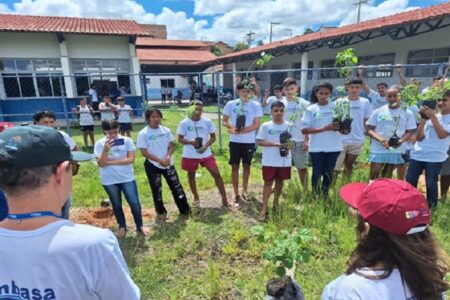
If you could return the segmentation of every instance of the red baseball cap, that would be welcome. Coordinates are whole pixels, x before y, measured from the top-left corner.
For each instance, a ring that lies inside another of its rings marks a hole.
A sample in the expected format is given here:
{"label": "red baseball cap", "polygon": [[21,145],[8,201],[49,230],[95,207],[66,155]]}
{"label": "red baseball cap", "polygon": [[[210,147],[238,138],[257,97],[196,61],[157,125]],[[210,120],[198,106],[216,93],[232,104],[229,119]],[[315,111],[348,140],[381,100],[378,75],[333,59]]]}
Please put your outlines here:
{"label": "red baseball cap", "polygon": [[343,200],[358,211],[362,218],[370,224],[387,232],[399,235],[411,234],[424,231],[430,223],[430,210],[426,199],[420,192],[407,182],[394,179],[378,179],[368,184],[366,183],[351,183],[344,186],[340,189],[340,195]]}

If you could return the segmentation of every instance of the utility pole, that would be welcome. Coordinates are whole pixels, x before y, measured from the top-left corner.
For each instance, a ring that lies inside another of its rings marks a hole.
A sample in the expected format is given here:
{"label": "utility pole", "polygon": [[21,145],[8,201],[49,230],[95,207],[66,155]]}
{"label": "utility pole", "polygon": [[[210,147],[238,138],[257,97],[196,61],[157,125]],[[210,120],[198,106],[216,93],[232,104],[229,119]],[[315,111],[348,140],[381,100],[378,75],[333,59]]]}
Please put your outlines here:
{"label": "utility pole", "polygon": [[354,5],[358,5],[358,9],[357,22],[358,23],[360,22],[361,10],[362,4],[367,4],[368,2],[368,0],[358,0],[358,2],[356,3],[354,3]]}
{"label": "utility pole", "polygon": [[279,25],[282,23],[276,22],[270,22],[270,34],[269,43],[273,42],[272,41],[273,27],[275,25]]}
{"label": "utility pole", "polygon": [[250,29],[249,33],[246,34],[247,38],[247,42],[250,48],[251,44],[251,43],[254,39],[251,37],[256,34],[254,33],[256,32],[252,32]]}
{"label": "utility pole", "polygon": [[290,38],[291,36],[292,38],[293,32],[291,28],[287,28],[286,31],[289,32]]}

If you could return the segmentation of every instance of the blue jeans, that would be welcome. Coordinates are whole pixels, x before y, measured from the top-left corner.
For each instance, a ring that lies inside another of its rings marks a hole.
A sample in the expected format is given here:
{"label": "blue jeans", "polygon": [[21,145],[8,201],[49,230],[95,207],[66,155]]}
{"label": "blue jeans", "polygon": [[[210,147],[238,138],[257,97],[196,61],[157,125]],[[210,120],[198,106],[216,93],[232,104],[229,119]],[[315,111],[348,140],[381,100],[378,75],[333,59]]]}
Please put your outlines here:
{"label": "blue jeans", "polygon": [[341,152],[309,152],[312,164],[312,188],[313,192],[322,194],[327,196],[330,185],[332,181],[333,174],[337,159],[340,153]]}
{"label": "blue jeans", "polygon": [[8,207],[6,197],[4,193],[0,190],[0,221],[2,221],[7,216],[8,212]]}
{"label": "blue jeans", "polygon": [[141,209],[141,205],[139,200],[137,186],[135,180],[129,182],[121,183],[110,185],[103,185],[104,188],[108,195],[112,205],[114,215],[120,227],[126,228],[126,222],[124,214],[122,207],[122,191],[130,207],[134,220],[137,229],[139,230],[143,225]]}
{"label": "blue jeans", "polygon": [[424,162],[410,159],[408,170],[406,176],[406,181],[417,188],[418,180],[424,169],[425,171],[426,191],[428,203],[430,207],[436,206],[438,202],[438,177],[443,163],[441,162],[438,163],[434,162]]}

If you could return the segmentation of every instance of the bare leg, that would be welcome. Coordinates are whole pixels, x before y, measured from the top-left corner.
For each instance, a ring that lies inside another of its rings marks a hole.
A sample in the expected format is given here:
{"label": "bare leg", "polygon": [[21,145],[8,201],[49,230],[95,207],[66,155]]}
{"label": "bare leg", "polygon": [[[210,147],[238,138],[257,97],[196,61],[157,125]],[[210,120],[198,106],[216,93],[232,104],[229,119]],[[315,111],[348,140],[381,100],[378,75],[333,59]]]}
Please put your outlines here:
{"label": "bare leg", "polygon": [[215,167],[213,168],[208,169],[208,170],[213,177],[215,181],[215,183],[221,195],[222,199],[222,203],[223,205],[227,205],[228,203],[227,196],[223,180],[221,175],[220,172],[217,167]]}
{"label": "bare leg", "polygon": [[196,175],[196,171],[188,171],[188,180],[191,191],[194,197],[194,203],[198,203],[199,201],[199,197],[197,189],[195,175]]}
{"label": "bare leg", "polygon": [[96,145],[95,144],[95,138],[94,133],[95,132],[91,131],[90,130],[89,135],[91,142],[92,146]]}
{"label": "bare leg", "polygon": [[248,185],[250,173],[250,165],[248,164],[243,164],[243,196],[244,198],[248,198]]}
{"label": "bare leg", "polygon": [[384,164],[384,165],[381,172],[381,177],[384,178],[392,178],[394,169],[394,165],[390,164]]}
{"label": "bare leg", "polygon": [[239,164],[233,164],[232,167],[232,183],[235,200],[236,199],[239,197]]}
{"label": "bare leg", "polygon": [[276,180],[275,178],[275,190],[273,206],[274,207],[274,211],[279,211],[279,199],[282,191],[283,185],[283,180],[277,178]]}
{"label": "bare leg", "polygon": [[127,130],[126,132],[125,130],[125,134],[127,137],[131,137],[131,131]]}
{"label": "bare leg", "polygon": [[308,172],[307,168],[303,168],[305,169],[297,169],[300,180],[301,183],[304,191],[308,191]]}
{"label": "bare leg", "polygon": [[351,178],[353,170],[353,166],[358,156],[359,155],[348,154],[347,152],[344,163],[344,175],[349,178]]}
{"label": "bare leg", "polygon": [[87,137],[88,135],[88,131],[83,131],[82,136],[83,134],[83,139],[85,147],[88,147],[88,141]]}
{"label": "bare leg", "polygon": [[383,167],[383,164],[378,163],[374,163],[372,162],[370,166],[370,180],[374,180],[380,177],[381,171]]}
{"label": "bare leg", "polygon": [[263,201],[262,206],[259,217],[262,219],[265,219],[268,212],[268,203],[272,190],[273,180],[269,181],[264,181],[263,192]]}
{"label": "bare leg", "polygon": [[401,165],[397,165],[397,179],[401,180],[405,180],[407,168],[407,164],[399,164]]}

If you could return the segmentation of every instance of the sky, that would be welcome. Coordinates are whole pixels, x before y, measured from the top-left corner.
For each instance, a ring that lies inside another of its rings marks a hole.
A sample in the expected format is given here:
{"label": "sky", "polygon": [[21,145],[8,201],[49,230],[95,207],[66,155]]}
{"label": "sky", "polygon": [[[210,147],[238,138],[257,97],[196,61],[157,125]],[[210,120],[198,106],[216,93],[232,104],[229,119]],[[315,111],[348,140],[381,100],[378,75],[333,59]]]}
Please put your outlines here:
{"label": "sky", "polygon": [[[339,26],[355,23],[357,18],[357,7],[354,3],[360,0],[0,0],[0,13],[11,13],[33,15],[66,16],[96,18],[125,19],[131,19],[140,23],[159,24],[166,24],[169,39],[177,39],[223,41],[232,45],[246,40],[246,33],[253,32],[253,45],[260,41],[265,43],[269,42],[270,22],[281,23],[273,26],[273,41],[284,39],[301,34],[308,28],[317,29],[321,26]],[[369,0],[361,6],[361,20],[366,20],[393,14],[417,8],[445,3],[448,0]]]}

